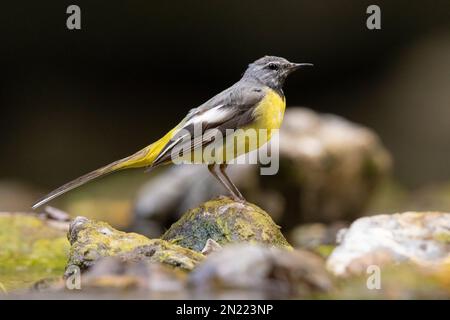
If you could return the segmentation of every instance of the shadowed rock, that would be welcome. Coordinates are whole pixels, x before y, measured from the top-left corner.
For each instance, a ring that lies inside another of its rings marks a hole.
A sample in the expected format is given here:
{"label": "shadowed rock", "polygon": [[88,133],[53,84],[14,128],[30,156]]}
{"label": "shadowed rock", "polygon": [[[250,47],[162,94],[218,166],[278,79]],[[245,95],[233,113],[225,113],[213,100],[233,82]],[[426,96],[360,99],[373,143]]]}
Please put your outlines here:
{"label": "shadowed rock", "polygon": [[148,261],[150,260],[130,261],[125,261],[118,257],[108,257],[101,260],[87,272],[83,275],[81,283],[83,290],[96,290],[100,293],[110,292],[112,290],[123,291],[133,295],[133,292],[141,294],[143,297],[161,298],[164,296],[153,296],[158,295],[170,294],[170,297],[176,297],[185,289],[186,276],[186,272],[172,268],[164,264]]}
{"label": "shadowed rock", "polygon": [[222,290],[226,289],[253,290],[264,292],[266,298],[288,296],[302,297],[309,296],[314,293],[325,292],[332,288],[332,283],[324,267],[324,260],[315,254],[302,250],[284,250],[277,248],[260,245],[240,244],[235,244],[226,247],[219,251],[212,254],[190,274],[189,284],[198,290]]}

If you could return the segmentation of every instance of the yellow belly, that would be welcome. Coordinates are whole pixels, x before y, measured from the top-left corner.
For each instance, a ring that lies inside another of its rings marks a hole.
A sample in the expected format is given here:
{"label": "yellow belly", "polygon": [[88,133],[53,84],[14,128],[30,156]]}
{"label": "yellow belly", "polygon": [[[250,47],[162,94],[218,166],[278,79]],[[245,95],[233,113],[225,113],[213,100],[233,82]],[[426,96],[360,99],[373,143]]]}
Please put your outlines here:
{"label": "yellow belly", "polygon": [[[285,99],[271,89],[267,88],[267,92],[265,97],[256,107],[254,111],[255,121],[249,125],[241,129],[237,130],[233,136],[228,136],[224,145],[215,144],[216,152],[213,157],[203,157],[203,163],[214,163],[223,162],[228,163],[236,158],[259,148],[265,144],[271,139],[273,131],[280,128],[284,116],[285,106]],[[217,156],[218,154],[223,155],[218,160]]]}

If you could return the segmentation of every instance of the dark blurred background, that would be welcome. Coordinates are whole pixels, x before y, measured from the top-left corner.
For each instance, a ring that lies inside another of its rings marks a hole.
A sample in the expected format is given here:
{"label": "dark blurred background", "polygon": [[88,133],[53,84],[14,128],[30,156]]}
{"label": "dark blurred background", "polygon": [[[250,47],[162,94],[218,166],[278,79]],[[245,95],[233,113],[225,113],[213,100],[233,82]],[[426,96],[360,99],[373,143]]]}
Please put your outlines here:
{"label": "dark blurred background", "polygon": [[[306,106],[322,112],[332,112],[374,129],[391,152],[395,162],[394,175],[401,183],[410,187],[449,180],[450,173],[450,1],[208,1],[132,1],[14,2],[2,3],[0,30],[1,42],[0,77],[0,180],[20,181],[47,190],[81,174],[129,154],[150,143],[178,122],[186,112],[238,80],[248,63],[266,54],[283,56],[293,61],[315,63],[315,68],[292,76],[285,86],[288,104]],[[66,29],[66,7],[71,4],[80,5],[82,12],[82,30],[70,31]],[[366,7],[371,4],[380,5],[382,12],[382,29],[373,31],[366,29]]]}

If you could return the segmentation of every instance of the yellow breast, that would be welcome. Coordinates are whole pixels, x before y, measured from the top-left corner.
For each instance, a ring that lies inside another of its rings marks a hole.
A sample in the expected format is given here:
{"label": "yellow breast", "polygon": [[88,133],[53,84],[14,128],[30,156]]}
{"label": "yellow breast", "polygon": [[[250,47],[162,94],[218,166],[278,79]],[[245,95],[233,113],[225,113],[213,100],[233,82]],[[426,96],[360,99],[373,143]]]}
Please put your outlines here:
{"label": "yellow breast", "polygon": [[280,128],[284,116],[285,106],[285,99],[273,90],[268,88],[265,98],[259,103],[255,109],[254,114],[256,119],[255,123],[252,127],[254,128],[271,130]]}
{"label": "yellow breast", "polygon": [[[254,113],[255,121],[238,131],[232,139],[235,141],[242,141],[242,143],[236,143],[234,153],[228,153],[228,155],[225,159],[230,160],[259,148],[269,141],[272,136],[273,130],[280,128],[284,116],[285,106],[285,99],[275,92],[274,90],[267,88],[266,95],[255,108]],[[253,143],[250,142],[251,139]]]}

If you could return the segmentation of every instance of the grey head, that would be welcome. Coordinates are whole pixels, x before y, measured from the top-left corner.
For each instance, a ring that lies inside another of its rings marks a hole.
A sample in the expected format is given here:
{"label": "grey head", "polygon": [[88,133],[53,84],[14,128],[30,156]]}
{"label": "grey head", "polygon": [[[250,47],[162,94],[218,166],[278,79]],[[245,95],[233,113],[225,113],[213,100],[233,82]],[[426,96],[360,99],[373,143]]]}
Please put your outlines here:
{"label": "grey head", "polygon": [[301,68],[307,66],[314,66],[309,63],[294,63],[290,62],[284,58],[275,56],[265,56],[250,64],[243,76],[243,80],[255,80],[277,91],[282,92],[282,88],[288,75]]}

